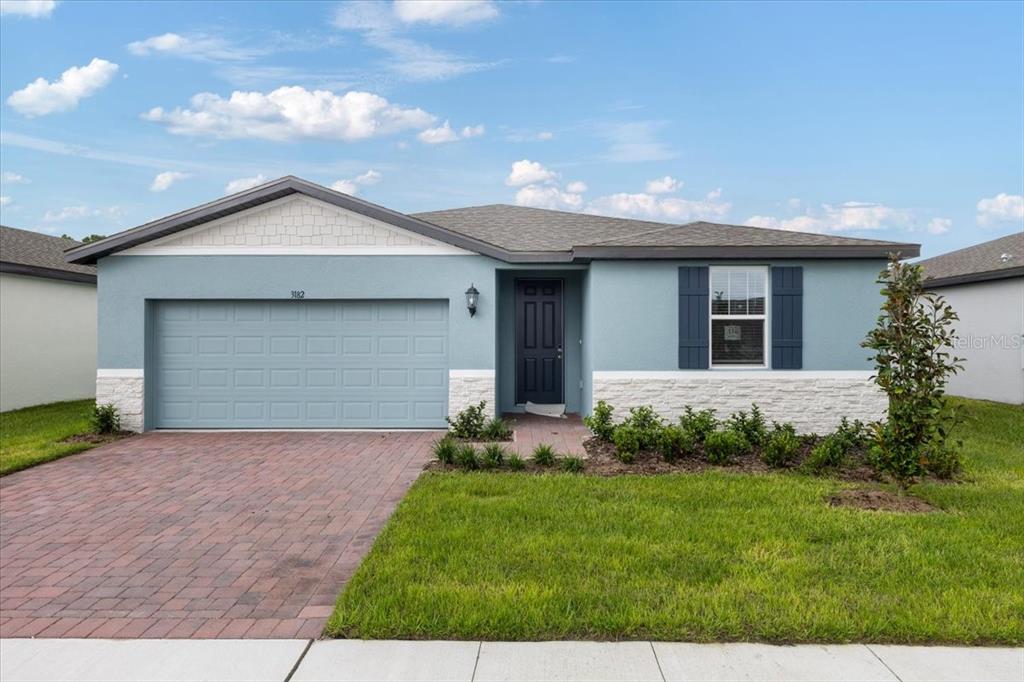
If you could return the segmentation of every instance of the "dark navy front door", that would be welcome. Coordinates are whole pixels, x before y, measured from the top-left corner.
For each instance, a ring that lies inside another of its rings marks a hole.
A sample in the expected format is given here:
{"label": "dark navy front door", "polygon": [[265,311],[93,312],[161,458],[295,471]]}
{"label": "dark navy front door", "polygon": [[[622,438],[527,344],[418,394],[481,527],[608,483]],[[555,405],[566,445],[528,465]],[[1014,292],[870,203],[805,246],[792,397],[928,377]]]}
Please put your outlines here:
{"label": "dark navy front door", "polygon": [[563,354],[562,301],[563,284],[561,280],[544,280],[522,279],[516,281],[516,363],[516,403],[523,404],[528,401],[540,404],[559,404],[563,402]]}

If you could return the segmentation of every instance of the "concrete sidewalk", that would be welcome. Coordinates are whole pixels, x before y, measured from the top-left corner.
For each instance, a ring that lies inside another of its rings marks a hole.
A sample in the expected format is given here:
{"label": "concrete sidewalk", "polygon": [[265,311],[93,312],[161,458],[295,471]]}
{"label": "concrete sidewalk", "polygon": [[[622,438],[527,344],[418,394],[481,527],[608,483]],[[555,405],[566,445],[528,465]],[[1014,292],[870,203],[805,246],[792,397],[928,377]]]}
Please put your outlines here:
{"label": "concrete sidewalk", "polygon": [[701,644],[646,642],[498,642],[309,640],[130,640],[0,639],[0,678],[5,682],[37,680],[66,680],[70,682],[131,680],[142,682],[161,680],[254,681],[443,680],[447,681],[538,680],[594,681],[773,680],[995,681],[1020,682],[1024,679],[1024,649],[869,645],[827,645]]}

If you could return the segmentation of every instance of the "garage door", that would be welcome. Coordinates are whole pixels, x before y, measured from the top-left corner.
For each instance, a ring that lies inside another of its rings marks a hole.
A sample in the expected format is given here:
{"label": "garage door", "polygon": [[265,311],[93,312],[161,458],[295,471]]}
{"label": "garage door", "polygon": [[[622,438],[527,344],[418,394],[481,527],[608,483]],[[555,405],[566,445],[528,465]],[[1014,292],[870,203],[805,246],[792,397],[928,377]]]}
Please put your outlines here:
{"label": "garage door", "polygon": [[150,384],[150,403],[156,428],[209,428],[444,427],[448,388],[448,301],[163,301],[156,304],[151,353],[154,380]]}

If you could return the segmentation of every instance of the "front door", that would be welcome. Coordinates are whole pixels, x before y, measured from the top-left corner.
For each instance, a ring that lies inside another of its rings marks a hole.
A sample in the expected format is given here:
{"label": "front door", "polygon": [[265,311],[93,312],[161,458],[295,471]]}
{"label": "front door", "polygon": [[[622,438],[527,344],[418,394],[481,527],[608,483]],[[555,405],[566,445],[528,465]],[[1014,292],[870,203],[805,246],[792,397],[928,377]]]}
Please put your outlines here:
{"label": "front door", "polygon": [[561,280],[516,279],[516,403],[523,404],[530,402],[541,404],[563,404],[563,347],[562,302],[563,284]]}

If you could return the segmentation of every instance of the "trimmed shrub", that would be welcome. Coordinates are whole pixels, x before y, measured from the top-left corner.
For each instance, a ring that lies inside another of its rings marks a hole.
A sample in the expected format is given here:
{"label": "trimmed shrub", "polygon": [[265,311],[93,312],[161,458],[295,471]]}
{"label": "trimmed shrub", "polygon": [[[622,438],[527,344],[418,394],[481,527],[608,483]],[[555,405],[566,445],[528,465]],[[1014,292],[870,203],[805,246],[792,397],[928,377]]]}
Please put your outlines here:
{"label": "trimmed shrub", "polygon": [[111,434],[120,431],[121,425],[120,415],[118,410],[113,404],[97,405],[94,408],[93,414],[91,420],[94,432],[100,434]]}
{"label": "trimmed shrub", "polygon": [[934,443],[931,448],[924,453],[924,466],[926,471],[939,478],[951,479],[963,471],[963,461],[960,452],[950,447],[942,447]]}
{"label": "trimmed shrub", "polygon": [[499,468],[503,463],[506,455],[504,447],[497,443],[491,443],[486,445],[480,455],[479,461],[481,468]]}
{"label": "trimmed shrub", "polygon": [[433,446],[433,453],[437,460],[444,464],[450,464],[454,463],[458,445],[450,435],[446,435],[435,442]]}
{"label": "trimmed shrub", "polygon": [[532,457],[533,462],[540,466],[547,467],[554,465],[556,458],[556,454],[552,446],[545,444],[540,444],[533,450]]}
{"label": "trimmed shrub", "polygon": [[783,467],[793,460],[798,453],[801,441],[796,435],[794,427],[790,424],[780,425],[776,423],[774,429],[768,437],[767,442],[762,451],[762,460],[771,467]]}
{"label": "trimmed shrub", "polygon": [[520,455],[516,453],[510,453],[506,459],[506,463],[509,469],[515,471],[520,471],[526,468],[526,463]]}
{"label": "trimmed shrub", "polygon": [[474,470],[480,468],[480,462],[476,450],[471,444],[465,443],[457,446],[454,458],[454,463],[461,468],[467,470]]}
{"label": "trimmed shrub", "polygon": [[450,430],[453,435],[458,438],[473,439],[479,438],[483,429],[486,420],[485,413],[486,401],[483,401],[476,405],[471,405],[460,411],[456,416],[454,420],[446,416],[446,420],[450,426]]}
{"label": "trimmed shrub", "polygon": [[750,444],[742,432],[730,429],[715,431],[709,434],[705,440],[705,451],[709,462],[713,464],[727,464],[734,458],[750,450]]}
{"label": "trimmed shrub", "polygon": [[685,408],[684,413],[679,419],[679,423],[680,427],[692,434],[697,442],[704,442],[709,434],[715,431],[718,426],[718,421],[714,415],[714,410],[710,409],[706,409],[698,411],[694,411],[692,407],[688,405]]}
{"label": "trimmed shrub", "polygon": [[842,465],[846,458],[847,450],[842,439],[833,434],[829,434],[813,447],[803,465],[805,469],[813,473],[819,473],[828,469],[833,469]]}
{"label": "trimmed shrub", "polygon": [[505,420],[499,417],[495,417],[487,422],[482,429],[480,435],[482,439],[492,441],[507,441],[512,439],[512,428]]}
{"label": "trimmed shrub", "polygon": [[767,442],[768,435],[766,421],[759,407],[754,403],[749,414],[744,411],[735,412],[727,421],[728,427],[743,434],[747,441],[753,445],[762,445]]}
{"label": "trimmed shrub", "polygon": [[584,469],[584,463],[581,458],[574,456],[567,456],[561,459],[561,466],[562,470],[568,473],[581,473]]}
{"label": "trimmed shrub", "polygon": [[662,420],[649,405],[630,408],[630,413],[623,424],[629,426],[637,432],[640,449],[652,449],[656,447],[662,426]]}
{"label": "trimmed shrub", "polygon": [[692,454],[696,444],[696,440],[693,434],[680,426],[670,425],[661,429],[657,447],[664,460],[668,462],[673,462],[684,456]]}
{"label": "trimmed shrub", "polygon": [[625,423],[615,428],[613,435],[613,442],[615,446],[615,453],[617,458],[624,463],[632,463],[641,447],[641,434],[637,428],[627,423]]}
{"label": "trimmed shrub", "polygon": [[612,420],[612,415],[614,408],[601,399],[593,410],[593,414],[583,418],[584,423],[597,439],[610,443],[615,427]]}

